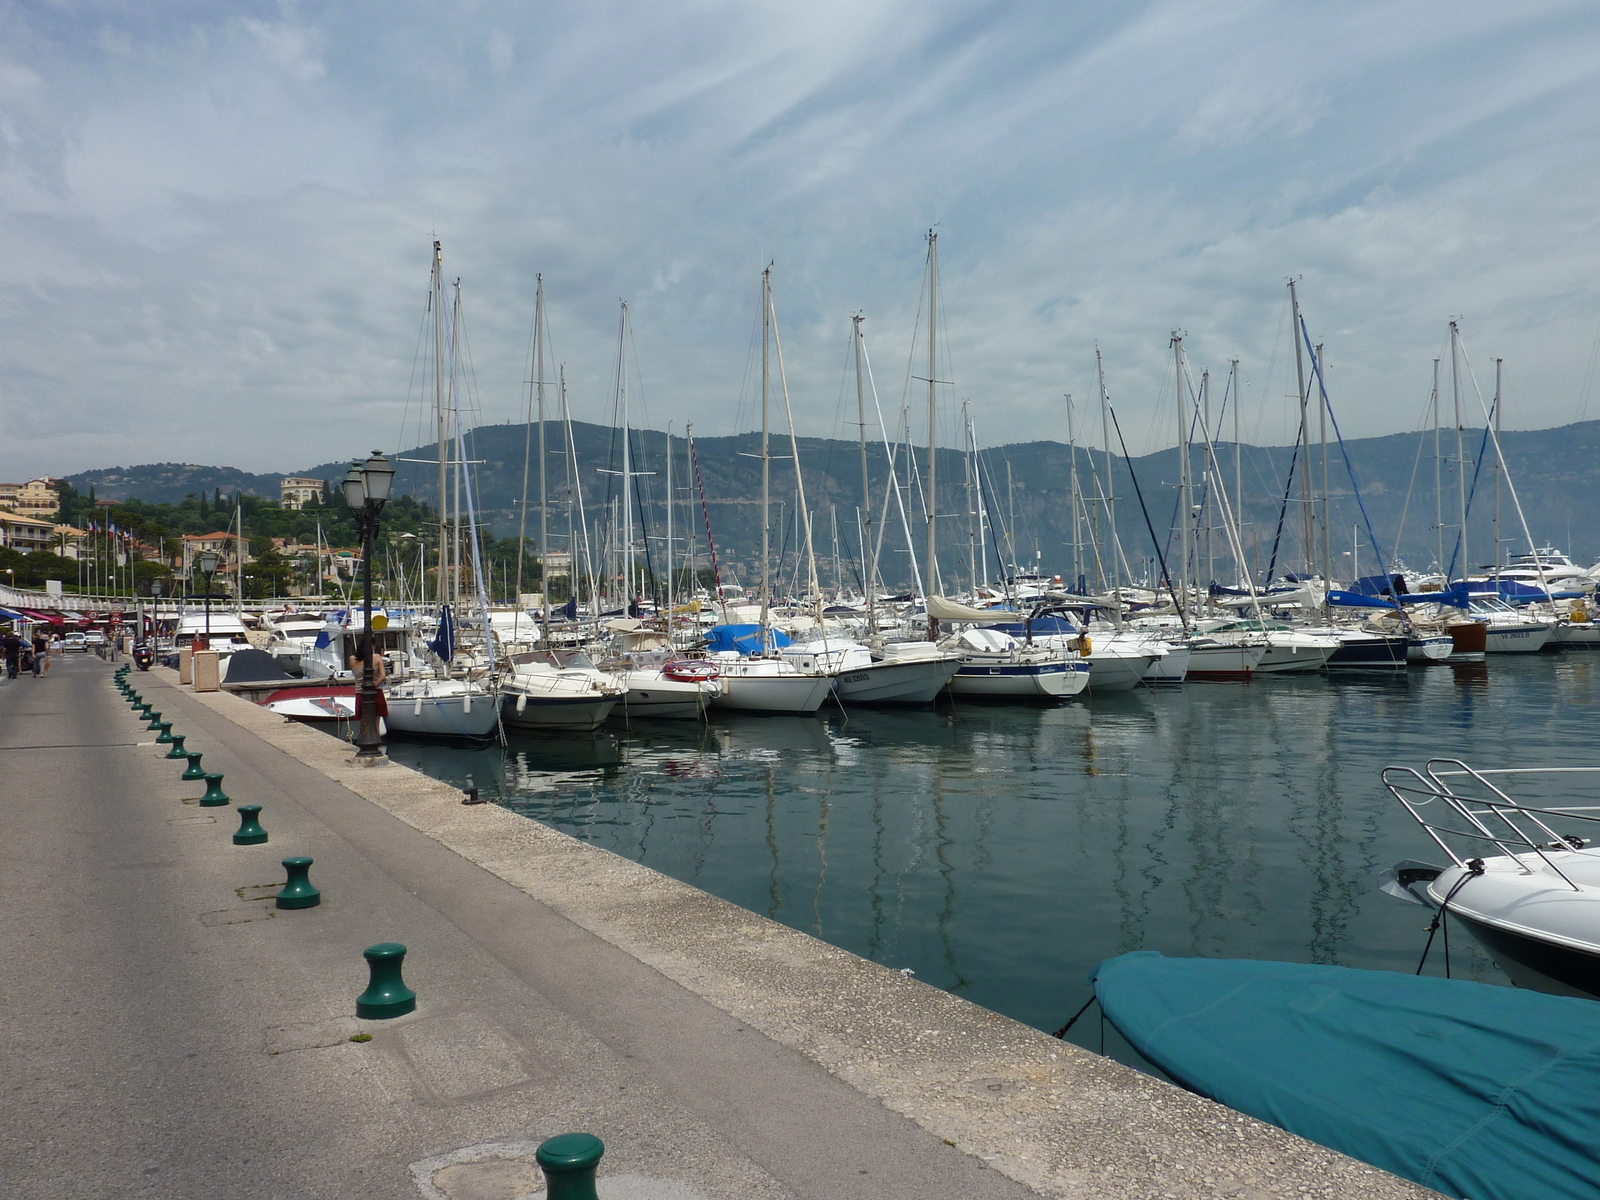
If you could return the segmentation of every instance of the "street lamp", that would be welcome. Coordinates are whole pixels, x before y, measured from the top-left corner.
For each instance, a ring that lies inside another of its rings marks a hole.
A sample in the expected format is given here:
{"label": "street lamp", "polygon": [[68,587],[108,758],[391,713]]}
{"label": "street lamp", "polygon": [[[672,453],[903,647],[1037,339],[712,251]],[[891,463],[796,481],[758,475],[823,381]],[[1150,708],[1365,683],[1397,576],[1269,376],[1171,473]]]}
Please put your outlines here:
{"label": "street lamp", "polygon": [[198,568],[206,578],[206,590],[204,594],[205,612],[205,648],[209,649],[210,628],[209,623],[209,605],[211,597],[212,577],[222,561],[220,555],[213,550],[205,550],[199,554],[197,561]]}
{"label": "street lamp", "polygon": [[[153,579],[150,584],[153,603],[153,611],[150,629],[149,640],[153,640],[155,627],[159,626],[159,602],[163,589],[163,585],[161,579]],[[141,626],[138,640],[142,642],[147,640],[146,630]]]}
{"label": "street lamp", "polygon": [[373,543],[378,530],[380,513],[388,499],[395,470],[378,450],[374,450],[366,463],[353,463],[342,484],[346,504],[354,516],[362,541],[363,596],[362,673],[359,695],[360,718],[356,741],[358,759],[378,759],[382,753],[377,727],[378,694],[373,666],[371,564]]}

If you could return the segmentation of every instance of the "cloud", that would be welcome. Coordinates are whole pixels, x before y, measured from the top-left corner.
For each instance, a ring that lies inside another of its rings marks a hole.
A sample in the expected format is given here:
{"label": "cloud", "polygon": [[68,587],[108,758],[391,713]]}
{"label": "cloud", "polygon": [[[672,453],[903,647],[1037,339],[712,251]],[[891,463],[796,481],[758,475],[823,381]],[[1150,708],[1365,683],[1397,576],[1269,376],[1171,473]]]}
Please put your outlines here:
{"label": "cloud", "polygon": [[1312,336],[1327,343],[1346,433],[1392,433],[1415,420],[1448,318],[1459,315],[1476,363],[1505,356],[1517,382],[1508,423],[1534,427],[1574,420],[1596,319],[1595,154],[1600,22],[1583,3],[1307,6],[1289,3],[969,4],[645,5],[192,4],[146,11],[101,4],[0,5],[0,395],[7,426],[0,475],[181,458],[263,470],[291,468],[409,437],[425,399],[411,376],[434,236],[463,284],[482,420],[520,414],[535,275],[544,273],[554,344],[580,415],[608,420],[618,300],[629,299],[647,419],[727,432],[753,418],[744,375],[760,268],[772,259],[791,387],[804,432],[850,436],[837,405],[850,313],[864,310],[881,392],[893,404],[904,388],[928,226],[940,228],[949,431],[960,399],[977,400],[986,441],[1063,435],[1062,392],[1093,400],[1096,340],[1126,429],[1152,449],[1172,426],[1169,333],[1183,328],[1196,369],[1241,359],[1247,435],[1285,438],[1292,363],[1283,280],[1296,275]]}

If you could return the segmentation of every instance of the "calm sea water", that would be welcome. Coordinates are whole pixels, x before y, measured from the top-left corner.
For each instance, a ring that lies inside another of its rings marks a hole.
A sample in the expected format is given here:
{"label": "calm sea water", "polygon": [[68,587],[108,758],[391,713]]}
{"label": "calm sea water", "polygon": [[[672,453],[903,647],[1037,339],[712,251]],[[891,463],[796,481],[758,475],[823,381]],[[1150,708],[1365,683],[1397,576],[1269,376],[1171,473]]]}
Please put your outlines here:
{"label": "calm sea water", "polygon": [[[1429,913],[1378,893],[1377,874],[1402,858],[1441,859],[1378,780],[1381,767],[1449,755],[1479,767],[1593,765],[1600,655],[1494,656],[1488,663],[1417,668],[1391,674],[1279,678],[1102,697],[1052,708],[963,706],[926,711],[832,711],[811,719],[713,714],[709,723],[663,722],[580,735],[515,736],[508,750],[392,744],[393,759],[482,794],[518,812],[840,946],[1048,1031],[1059,1027],[1089,996],[1088,974],[1101,959],[1138,948],[1174,955],[1271,959],[1414,971]],[[1451,939],[1453,974],[1495,983],[1505,979],[1463,931]],[[1098,1050],[1102,1030],[1086,1020],[1071,1036]],[[1437,944],[1428,971],[1443,973]]]}

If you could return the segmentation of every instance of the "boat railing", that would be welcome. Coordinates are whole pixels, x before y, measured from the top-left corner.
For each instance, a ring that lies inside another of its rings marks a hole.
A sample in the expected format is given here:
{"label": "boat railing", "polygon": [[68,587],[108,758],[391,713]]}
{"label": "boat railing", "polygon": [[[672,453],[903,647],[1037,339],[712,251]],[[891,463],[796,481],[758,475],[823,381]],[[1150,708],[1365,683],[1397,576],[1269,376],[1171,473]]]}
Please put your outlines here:
{"label": "boat railing", "polygon": [[1452,841],[1491,845],[1528,875],[1534,872],[1523,856],[1533,855],[1575,891],[1581,890],[1548,853],[1581,849],[1588,840],[1557,832],[1545,819],[1600,821],[1600,810],[1584,806],[1541,808],[1514,799],[1488,777],[1600,773],[1600,768],[1513,768],[1479,771],[1456,759],[1433,759],[1420,771],[1413,767],[1389,766],[1380,773],[1386,787],[1458,868],[1469,869],[1476,855],[1460,853]]}

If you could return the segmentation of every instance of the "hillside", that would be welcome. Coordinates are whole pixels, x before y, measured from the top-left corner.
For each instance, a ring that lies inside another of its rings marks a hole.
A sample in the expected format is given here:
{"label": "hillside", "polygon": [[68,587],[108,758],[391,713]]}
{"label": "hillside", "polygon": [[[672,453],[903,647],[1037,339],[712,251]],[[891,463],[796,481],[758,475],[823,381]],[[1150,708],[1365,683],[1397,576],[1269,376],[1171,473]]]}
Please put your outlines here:
{"label": "hillside", "polygon": [[[1600,555],[1600,523],[1589,514],[1600,484],[1600,420],[1546,430],[1505,432],[1501,441],[1533,537],[1590,562]],[[1065,575],[1071,568],[1068,452],[1061,442],[1039,441],[991,448],[982,452],[982,480],[991,513],[1015,512],[1017,558]],[[1400,551],[1410,564],[1425,568],[1435,557],[1432,436],[1419,462],[1417,434],[1353,440],[1345,447],[1379,541],[1389,555],[1405,514]],[[705,499],[720,558],[747,581],[758,568],[760,467],[758,434],[696,439]],[[1299,481],[1283,504],[1292,448],[1246,446],[1242,454],[1246,556],[1264,570],[1284,512],[1277,566],[1294,570],[1304,556]],[[832,582],[833,524],[837,516],[841,559],[854,558],[860,497],[859,452],[854,442],[802,437],[799,447],[809,508],[815,513],[814,539],[826,582]],[[245,490],[273,497],[280,477],[182,463],[85,472],[70,479],[81,492],[93,484],[99,497],[174,501],[201,489]],[[525,431],[520,425],[479,428],[471,437],[480,516],[499,537],[516,534]],[[583,502],[592,529],[616,520],[620,440],[609,428],[580,422],[572,426]],[[968,576],[964,457],[943,449],[938,463],[942,520],[941,561],[946,578]],[[644,474],[634,523],[647,525],[652,556],[663,550],[666,436],[660,431],[635,431],[634,467]],[[1167,450],[1133,460],[1153,528],[1168,541],[1176,510],[1177,453]],[[1362,520],[1339,448],[1333,445],[1328,460],[1331,541],[1337,573],[1346,570],[1354,526]],[[1119,457],[1111,469],[1116,521],[1126,556],[1136,569],[1153,551],[1129,472]],[[772,463],[773,553],[786,555],[785,575],[793,571],[796,541],[793,469],[785,457]],[[568,474],[562,429],[548,426],[550,519],[553,547],[566,546]],[[673,437],[676,536],[690,532],[704,553],[704,515],[688,487],[685,443]],[[1493,464],[1482,471],[1469,525],[1471,558],[1479,563],[1492,557]],[[434,467],[402,462],[395,489],[432,504],[436,490]],[[909,578],[899,517],[891,507],[883,570],[891,581]],[[870,450],[874,522],[882,521],[887,461],[881,446]],[[1519,551],[1526,543],[1507,489],[1502,492],[1502,537]],[[1079,449],[1080,487],[1093,496],[1105,455]],[[1444,463],[1444,524],[1451,526],[1457,505],[1454,463]],[[338,481],[348,464],[330,462],[283,472]],[[922,509],[915,484],[907,496],[908,516],[920,554]],[[1222,475],[1232,489],[1233,447],[1218,444]],[[1377,566],[1364,531],[1358,548],[1363,572]],[[1220,576],[1228,553],[1220,528],[1213,539]],[[405,459],[437,459],[433,445],[402,451]],[[1466,433],[1468,456],[1477,454],[1482,430]],[[1193,464],[1198,496],[1205,463],[1197,450]],[[1321,455],[1312,447],[1312,481],[1320,481]],[[787,437],[774,440],[773,455],[788,455]],[[1093,574],[1092,550],[1085,546],[1081,569]],[[537,511],[529,511],[528,534],[537,535]],[[1453,454],[1453,432],[1444,436],[1445,457]],[[537,503],[536,465],[529,500]],[[1456,532],[1446,530],[1447,560]],[[998,571],[992,547],[988,574]]]}

